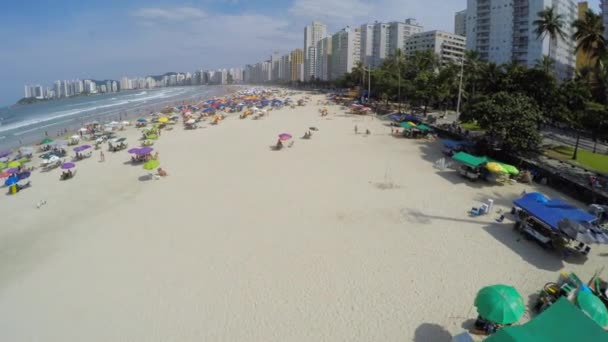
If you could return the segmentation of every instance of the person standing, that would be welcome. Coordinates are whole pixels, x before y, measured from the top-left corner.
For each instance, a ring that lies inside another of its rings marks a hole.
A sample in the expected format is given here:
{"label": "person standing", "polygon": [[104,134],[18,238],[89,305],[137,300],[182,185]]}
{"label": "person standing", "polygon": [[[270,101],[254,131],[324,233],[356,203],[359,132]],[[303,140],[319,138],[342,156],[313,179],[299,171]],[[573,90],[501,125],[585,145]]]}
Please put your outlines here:
{"label": "person standing", "polygon": [[105,160],[105,156],[103,152],[104,151],[100,151],[100,162],[104,162]]}

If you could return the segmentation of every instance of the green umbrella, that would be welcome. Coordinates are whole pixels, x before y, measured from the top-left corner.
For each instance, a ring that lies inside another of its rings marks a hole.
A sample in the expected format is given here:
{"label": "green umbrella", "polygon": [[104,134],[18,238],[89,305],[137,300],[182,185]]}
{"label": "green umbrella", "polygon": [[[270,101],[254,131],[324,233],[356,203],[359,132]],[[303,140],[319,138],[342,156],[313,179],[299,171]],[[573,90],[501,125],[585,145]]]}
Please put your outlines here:
{"label": "green umbrella", "polygon": [[474,303],[480,316],[485,319],[500,324],[511,324],[517,322],[525,314],[525,307],[523,299],[514,287],[503,285],[494,285],[482,288],[477,295]]}
{"label": "green umbrella", "polygon": [[145,137],[148,139],[154,140],[158,139],[158,136],[156,134],[150,134]]}
{"label": "green umbrella", "polygon": [[413,126],[410,124],[406,122],[402,122],[401,124],[400,122],[400,126],[403,128],[410,129],[414,127],[415,126]]}
{"label": "green umbrella", "polygon": [[153,159],[145,163],[143,167],[146,170],[153,170],[157,168],[160,164],[159,160]]}
{"label": "green umbrella", "polygon": [[30,162],[30,159],[26,158],[22,158],[18,160],[19,163],[24,164]]}
{"label": "green umbrella", "polygon": [[3,162],[0,162],[0,170],[6,168],[7,166],[7,164]]}
{"label": "green umbrella", "polygon": [[584,291],[579,291],[577,295],[577,303],[580,309],[592,319],[602,327],[608,326],[608,311],[606,307],[601,300],[601,299],[596,296],[590,292]]}
{"label": "green umbrella", "polygon": [[504,170],[505,169],[510,175],[514,175],[515,176],[519,174],[519,170],[514,166],[508,164],[500,163]]}
{"label": "green umbrella", "polygon": [[7,166],[10,168],[17,168],[22,165],[21,164],[19,161],[11,161],[13,162],[9,162]]}
{"label": "green umbrella", "polygon": [[48,144],[52,142],[53,142],[53,140],[49,138],[45,138],[45,139],[41,141],[41,144]]}

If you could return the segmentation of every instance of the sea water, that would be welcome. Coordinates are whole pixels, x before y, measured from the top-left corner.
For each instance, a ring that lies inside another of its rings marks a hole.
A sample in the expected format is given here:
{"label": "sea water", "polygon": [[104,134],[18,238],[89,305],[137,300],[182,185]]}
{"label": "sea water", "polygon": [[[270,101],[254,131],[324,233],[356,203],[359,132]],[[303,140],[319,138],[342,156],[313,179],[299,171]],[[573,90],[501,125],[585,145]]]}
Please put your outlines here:
{"label": "sea water", "polygon": [[14,106],[6,108],[0,108],[0,150],[12,148],[22,145],[35,143],[47,136],[53,138],[62,134],[66,131],[73,132],[82,127],[84,123],[92,121],[106,122],[128,120],[155,112],[167,106],[175,106],[187,101],[200,100],[225,95],[230,90],[226,87],[216,86],[192,86],[190,87],[179,87],[126,91],[88,96],[82,96],[42,102],[29,105]]}

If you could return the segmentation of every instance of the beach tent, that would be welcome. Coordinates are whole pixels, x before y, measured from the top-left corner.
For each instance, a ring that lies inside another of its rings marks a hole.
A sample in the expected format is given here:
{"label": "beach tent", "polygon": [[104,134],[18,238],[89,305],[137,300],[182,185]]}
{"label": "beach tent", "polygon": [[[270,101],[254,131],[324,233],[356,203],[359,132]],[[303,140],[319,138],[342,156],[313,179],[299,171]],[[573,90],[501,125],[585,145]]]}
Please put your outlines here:
{"label": "beach tent", "polygon": [[431,131],[431,128],[423,124],[421,124],[416,127],[416,128],[422,131]]}
{"label": "beach tent", "polygon": [[400,127],[407,129],[411,129],[416,127],[407,122],[401,122],[400,125]]}
{"label": "beach tent", "polygon": [[483,164],[488,162],[490,160],[486,157],[480,157],[468,154],[464,152],[460,152],[456,154],[451,158],[458,162],[474,168],[481,166]]}
{"label": "beach tent", "polygon": [[484,342],[589,342],[608,341],[608,333],[579,309],[569,302],[566,298],[563,297],[534,319],[523,325],[506,327],[484,340]]}
{"label": "beach tent", "polygon": [[554,230],[559,230],[558,222],[564,219],[568,219],[577,222],[590,224],[597,220],[597,217],[570,204],[559,199],[549,199],[541,194],[537,193],[529,193],[514,201],[515,205],[536,218]]}
{"label": "beach tent", "polygon": [[453,149],[463,146],[468,147],[474,145],[470,142],[466,141],[459,141],[449,140],[445,139],[447,140],[442,140],[443,145],[448,148]]}

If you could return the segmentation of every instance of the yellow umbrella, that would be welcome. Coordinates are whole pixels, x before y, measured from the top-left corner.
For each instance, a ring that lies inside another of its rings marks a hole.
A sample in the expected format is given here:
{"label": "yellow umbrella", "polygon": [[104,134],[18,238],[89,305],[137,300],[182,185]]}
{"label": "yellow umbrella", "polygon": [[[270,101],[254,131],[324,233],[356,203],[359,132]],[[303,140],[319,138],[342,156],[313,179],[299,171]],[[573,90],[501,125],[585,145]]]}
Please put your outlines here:
{"label": "yellow umbrella", "polygon": [[486,167],[490,172],[495,173],[506,173],[506,170],[498,163],[494,162],[490,162],[486,164]]}
{"label": "yellow umbrella", "polygon": [[9,168],[17,168],[22,165],[21,164],[19,161],[11,161],[13,162],[9,162],[7,166]]}
{"label": "yellow umbrella", "polygon": [[170,120],[166,117],[162,117],[158,119],[158,122],[163,123],[165,123],[169,121]]}
{"label": "yellow umbrella", "polygon": [[418,126],[417,125],[410,121],[408,122],[407,123],[414,127]]}

